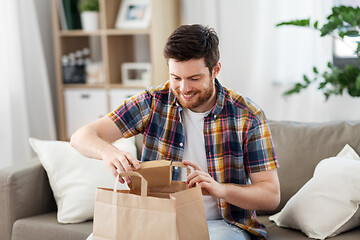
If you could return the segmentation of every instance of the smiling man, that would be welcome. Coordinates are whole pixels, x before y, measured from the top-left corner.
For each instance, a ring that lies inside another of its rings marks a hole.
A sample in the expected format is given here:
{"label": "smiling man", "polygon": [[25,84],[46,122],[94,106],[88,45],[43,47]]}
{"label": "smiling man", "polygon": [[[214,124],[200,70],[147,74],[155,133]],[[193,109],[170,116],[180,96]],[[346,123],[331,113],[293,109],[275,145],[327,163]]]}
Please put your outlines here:
{"label": "smiling man", "polygon": [[143,150],[141,161],[168,159],[175,161],[181,161],[195,169],[189,176],[175,168],[173,178],[185,180],[191,186],[197,183],[203,188],[204,204],[209,229],[210,239],[266,239],[266,231],[263,225],[257,221],[255,210],[275,209],[279,203],[280,195],[277,173],[277,164],[269,127],[263,111],[249,99],[222,86],[216,78],[221,68],[219,60],[218,38],[213,29],[199,25],[183,25],[174,31],[168,39],[164,49],[164,55],[168,63],[170,80],[160,87],[147,90],[129,99],[108,115],[79,129],[71,138],[71,143],[78,151],[86,156],[102,160],[115,176],[117,172],[131,171],[131,165],[139,169],[139,161],[129,153],[120,151],[111,145],[112,142],[123,137],[130,137],[140,133],[144,135]]}
{"label": "smiling man", "polygon": [[209,110],[214,107],[217,99],[216,88],[215,83],[212,79],[217,75],[220,69],[220,62],[218,62],[214,68],[214,73],[212,74],[206,66],[203,58],[199,59],[193,59],[186,61],[180,61],[170,58],[168,61],[170,76],[170,86],[173,93],[176,96],[177,100],[181,106],[195,112],[204,112]]}

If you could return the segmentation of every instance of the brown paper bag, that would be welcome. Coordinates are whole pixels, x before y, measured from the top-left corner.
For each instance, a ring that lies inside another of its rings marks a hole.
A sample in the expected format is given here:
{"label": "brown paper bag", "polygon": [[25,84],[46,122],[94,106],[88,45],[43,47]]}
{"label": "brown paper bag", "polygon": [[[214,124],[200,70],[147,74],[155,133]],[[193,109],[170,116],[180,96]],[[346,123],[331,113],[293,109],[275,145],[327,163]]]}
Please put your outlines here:
{"label": "brown paper bag", "polygon": [[[143,239],[153,240],[162,239],[166,240],[169,239],[173,240],[178,239],[176,225],[176,199],[159,198],[147,196],[147,182],[139,173],[135,172],[120,173],[121,177],[133,176],[141,178],[141,195],[132,194],[127,190],[120,190],[116,191],[116,186],[114,189],[98,188],[96,194],[94,214],[93,235],[93,240],[117,240],[124,239],[128,240]],[[116,178],[116,183],[119,181]]]}
{"label": "brown paper bag", "polygon": [[[172,181],[171,186],[155,187],[150,188],[149,195],[154,196],[161,197],[165,197],[170,196],[170,199],[176,199],[176,222],[178,234],[180,240],[196,240],[209,239],[208,229],[202,195],[201,187],[197,184],[195,187],[189,188],[185,182],[177,181]],[[187,170],[187,174],[189,175],[190,171],[189,167],[184,164],[180,162],[172,162],[172,166],[176,166],[188,169]]]}
{"label": "brown paper bag", "polygon": [[[121,190],[115,191],[111,189],[98,188],[96,194],[94,217],[94,225],[93,230],[94,240],[99,239],[103,240],[107,239],[111,240],[126,239],[178,239],[182,240],[201,239],[209,239],[207,224],[200,185],[189,189],[186,182],[172,181],[169,187],[166,182],[164,186],[148,188],[146,180],[138,172],[129,172],[125,173],[121,173],[119,177],[132,176],[133,182],[134,176],[141,179],[141,188],[132,190]],[[174,166],[187,167],[189,175],[190,170],[187,166],[181,163],[173,163]]]}

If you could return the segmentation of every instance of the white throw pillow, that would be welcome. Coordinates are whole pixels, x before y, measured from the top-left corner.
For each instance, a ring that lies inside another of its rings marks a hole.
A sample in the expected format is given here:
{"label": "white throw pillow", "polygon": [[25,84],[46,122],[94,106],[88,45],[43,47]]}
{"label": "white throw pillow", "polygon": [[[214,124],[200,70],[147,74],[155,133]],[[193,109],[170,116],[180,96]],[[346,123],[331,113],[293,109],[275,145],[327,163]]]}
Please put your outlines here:
{"label": "white throw pillow", "polygon": [[269,217],[270,220],[275,222],[278,226],[298,229],[305,233],[308,237],[318,239],[334,236],[342,232],[352,229],[360,224],[359,218],[360,188],[358,184],[360,181],[360,156],[347,144],[342,151],[335,157],[322,160],[316,167],[313,177],[290,199],[279,213]]}
{"label": "white throw pillow", "polygon": [[[37,154],[39,159],[47,173],[52,190],[58,207],[57,218],[59,223],[79,223],[93,218],[94,206],[96,187],[101,187],[114,188],[115,178],[105,166],[103,162],[98,160],[87,158],[83,156],[70,146],[69,142],[59,141],[47,141],[30,138],[30,145]],[[136,158],[136,150],[134,138],[124,139],[114,142],[114,146],[124,151],[131,152]],[[121,188],[128,188],[125,184]]]}
{"label": "white throw pillow", "polygon": [[360,157],[350,145],[346,144],[344,148],[337,154],[337,157],[341,157],[353,159],[358,160],[360,160]]}

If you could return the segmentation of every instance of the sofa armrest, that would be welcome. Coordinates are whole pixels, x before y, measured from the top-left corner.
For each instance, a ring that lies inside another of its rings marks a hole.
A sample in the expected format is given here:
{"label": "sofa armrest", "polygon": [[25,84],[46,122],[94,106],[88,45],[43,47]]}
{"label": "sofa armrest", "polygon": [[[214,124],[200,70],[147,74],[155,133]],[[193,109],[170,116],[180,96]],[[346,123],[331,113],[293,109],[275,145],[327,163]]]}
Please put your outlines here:
{"label": "sofa armrest", "polygon": [[47,174],[41,164],[38,160],[32,160],[34,161],[24,163],[0,170],[0,239],[9,240],[11,239],[11,233],[13,224],[17,219],[36,215],[56,210],[56,206],[50,186],[49,186]]}

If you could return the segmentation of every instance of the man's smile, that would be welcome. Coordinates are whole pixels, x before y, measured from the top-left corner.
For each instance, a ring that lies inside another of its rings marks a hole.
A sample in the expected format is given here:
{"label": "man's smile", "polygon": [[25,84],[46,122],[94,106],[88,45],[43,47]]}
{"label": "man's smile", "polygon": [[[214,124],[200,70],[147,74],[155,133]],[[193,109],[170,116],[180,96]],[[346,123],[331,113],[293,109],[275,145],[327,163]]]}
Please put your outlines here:
{"label": "man's smile", "polygon": [[184,93],[181,94],[185,100],[191,100],[196,94],[197,93],[187,94],[182,94]]}

